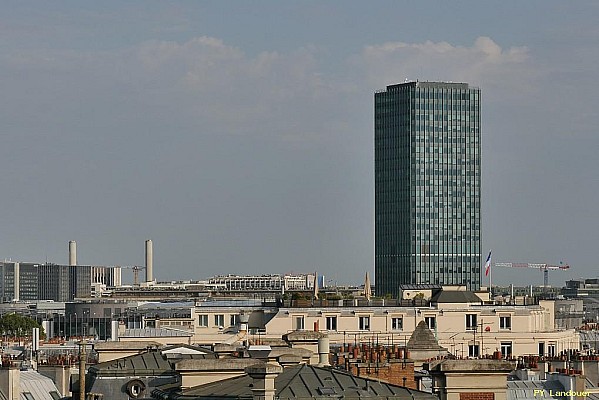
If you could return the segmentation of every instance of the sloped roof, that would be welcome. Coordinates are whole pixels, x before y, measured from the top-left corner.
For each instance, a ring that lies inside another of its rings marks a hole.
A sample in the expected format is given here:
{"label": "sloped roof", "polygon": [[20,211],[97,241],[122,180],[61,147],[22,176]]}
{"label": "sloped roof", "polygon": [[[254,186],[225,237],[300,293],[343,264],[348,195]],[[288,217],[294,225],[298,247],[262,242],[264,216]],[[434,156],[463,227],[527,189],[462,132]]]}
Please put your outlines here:
{"label": "sloped roof", "polygon": [[35,371],[31,370],[20,371],[20,399],[27,400],[26,393],[28,393],[36,400],[54,400],[61,397],[57,387],[51,379],[42,375]]}
{"label": "sloped roof", "polygon": [[[400,399],[411,400],[437,400],[437,397],[431,394],[387,383],[355,376],[348,373],[330,368],[317,367],[306,364],[285,368],[282,373],[275,378],[276,398],[281,399],[347,398],[345,399],[374,398]],[[186,399],[190,400],[211,398],[252,399],[252,378],[246,374],[242,376],[228,379],[199,386],[186,390],[179,394],[171,394],[168,399]]]}
{"label": "sloped roof", "polygon": [[213,360],[217,358],[217,354],[208,351],[204,354],[162,354],[159,350],[155,350],[108,361],[89,366],[89,370],[92,374],[99,375],[110,375],[114,376],[135,375],[155,375],[174,374],[174,365],[179,362],[186,360],[197,360],[202,359]]}
{"label": "sloped roof", "polygon": [[465,290],[442,290],[437,293],[430,299],[431,303],[481,303],[481,299],[472,292]]}
{"label": "sloped roof", "polygon": [[534,380],[528,380],[526,381],[507,381],[507,400],[538,400],[539,394],[534,390],[544,390],[542,397],[548,400],[553,399],[563,399],[566,397],[554,395],[552,393],[562,392],[565,390],[563,385],[558,381]]}
{"label": "sloped roof", "polygon": [[439,344],[437,340],[432,332],[428,327],[425,321],[421,321],[413,332],[407,344],[407,348],[411,350],[438,350],[443,349]]}
{"label": "sloped roof", "polygon": [[155,351],[150,351],[144,353],[104,362],[93,365],[89,367],[89,371],[96,375],[116,375],[120,376],[129,374],[132,375],[157,375],[166,372],[172,371],[172,367],[168,359],[159,352]]}
{"label": "sloped roof", "polygon": [[175,345],[170,345],[160,348],[160,352],[163,354],[170,354],[175,353],[183,355],[184,354],[192,354],[196,355],[207,354],[215,354],[215,352],[209,349],[202,347],[184,344],[177,344]]}

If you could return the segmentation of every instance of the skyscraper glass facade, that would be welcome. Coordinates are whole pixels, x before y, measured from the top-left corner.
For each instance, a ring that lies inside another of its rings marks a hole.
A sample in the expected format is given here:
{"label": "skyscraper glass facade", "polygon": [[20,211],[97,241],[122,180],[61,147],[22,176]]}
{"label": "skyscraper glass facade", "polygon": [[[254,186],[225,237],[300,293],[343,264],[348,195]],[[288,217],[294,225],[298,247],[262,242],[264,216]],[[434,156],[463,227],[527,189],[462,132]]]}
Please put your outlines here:
{"label": "skyscraper glass facade", "polygon": [[399,295],[399,284],[422,284],[463,285],[472,290],[480,288],[481,234],[481,157],[480,90],[465,83],[411,82],[388,86],[386,90],[375,94],[375,280],[377,295]]}

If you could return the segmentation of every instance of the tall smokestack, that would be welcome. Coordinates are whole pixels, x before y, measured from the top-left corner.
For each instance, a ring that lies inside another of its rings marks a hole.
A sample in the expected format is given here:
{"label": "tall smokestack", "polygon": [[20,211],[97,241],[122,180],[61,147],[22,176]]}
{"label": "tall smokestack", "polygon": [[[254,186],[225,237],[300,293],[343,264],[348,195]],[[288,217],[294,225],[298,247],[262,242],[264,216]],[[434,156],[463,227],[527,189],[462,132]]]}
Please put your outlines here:
{"label": "tall smokestack", "polygon": [[76,241],[69,241],[69,265],[72,266],[76,266],[77,264],[77,258]]}
{"label": "tall smokestack", "polygon": [[146,282],[152,282],[153,280],[153,249],[152,240],[146,240],[145,245],[145,258],[146,278]]}

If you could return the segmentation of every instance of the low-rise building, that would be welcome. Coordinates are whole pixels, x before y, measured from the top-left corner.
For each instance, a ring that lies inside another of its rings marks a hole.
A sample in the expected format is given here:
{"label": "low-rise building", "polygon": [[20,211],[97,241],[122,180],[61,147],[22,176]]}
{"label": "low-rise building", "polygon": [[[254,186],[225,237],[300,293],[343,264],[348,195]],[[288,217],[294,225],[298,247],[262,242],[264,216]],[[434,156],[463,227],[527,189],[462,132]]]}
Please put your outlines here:
{"label": "low-rise building", "polygon": [[208,284],[213,287],[219,288],[224,291],[234,292],[255,291],[277,292],[288,291],[299,291],[312,290],[314,287],[315,274],[287,274],[283,275],[275,274],[268,275],[220,275],[208,279]]}
{"label": "low-rise building", "polygon": [[407,341],[420,322],[424,322],[433,332],[441,345],[457,357],[475,357],[500,351],[506,358],[527,354],[554,355],[566,350],[579,348],[579,340],[577,332],[572,329],[556,329],[554,325],[554,304],[552,300],[540,301],[537,305],[520,306],[484,304],[472,296],[450,296],[433,298],[428,307],[325,307],[279,308],[277,313],[266,325],[265,335],[279,335],[285,332],[298,329],[309,329],[316,325],[328,333],[331,341],[335,343],[377,341],[387,343],[401,343]]}
{"label": "low-rise building", "polygon": [[[290,332],[300,330],[326,332],[332,344],[375,342],[389,344],[406,344],[420,323],[424,323],[432,332],[440,346],[456,357],[476,357],[500,352],[505,359],[524,355],[537,355],[554,356],[566,351],[580,348],[579,332],[556,324],[555,300],[539,300],[534,304],[493,303],[465,290],[443,290],[432,294],[430,299],[394,300],[376,299],[283,301],[274,297],[254,298],[210,298],[195,302],[155,303],[138,304],[104,301],[91,302],[74,305],[75,315],[70,311],[60,320],[61,328],[53,331],[71,332],[85,336],[92,334],[102,339],[111,337],[115,319],[127,329],[163,329],[186,332],[185,338],[180,339],[183,343],[214,344],[235,340],[243,324],[248,340],[256,342],[266,339],[276,339]],[[247,321],[241,324],[241,315]],[[69,302],[67,309],[72,310]]]}
{"label": "low-rise building", "polygon": [[499,351],[507,358],[528,354],[553,356],[567,350],[579,348],[579,335],[574,329],[560,329],[555,326],[554,300],[539,300],[536,304],[528,305],[495,304],[484,302],[470,292],[445,292],[436,293],[425,306],[386,306],[384,300],[374,301],[355,301],[353,306],[340,306],[345,302],[318,302],[314,301],[300,307],[260,307],[255,305],[244,308],[214,304],[210,307],[196,307],[193,341],[199,343],[217,343],[225,340],[227,327],[233,327],[236,316],[243,310],[250,315],[249,337],[276,338],[294,330],[321,330],[327,332],[332,343],[358,343],[372,341],[387,343],[406,343],[420,322],[424,322],[434,334],[440,345],[457,357],[475,357]]}

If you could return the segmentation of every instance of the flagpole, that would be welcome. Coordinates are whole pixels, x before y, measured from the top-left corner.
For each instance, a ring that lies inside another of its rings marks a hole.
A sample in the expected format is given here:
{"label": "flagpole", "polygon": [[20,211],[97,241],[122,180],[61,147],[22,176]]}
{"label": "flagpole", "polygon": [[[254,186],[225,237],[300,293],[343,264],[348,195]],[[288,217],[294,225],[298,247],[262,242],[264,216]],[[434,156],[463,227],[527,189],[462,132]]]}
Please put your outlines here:
{"label": "flagpole", "polygon": [[[490,297],[492,297],[492,274],[493,272],[491,266],[491,260],[489,255],[489,288]],[[491,249],[489,254],[490,256],[492,251],[492,250]]]}
{"label": "flagpole", "polygon": [[492,297],[492,276],[493,270],[490,266],[489,269],[489,289],[490,297]]}

